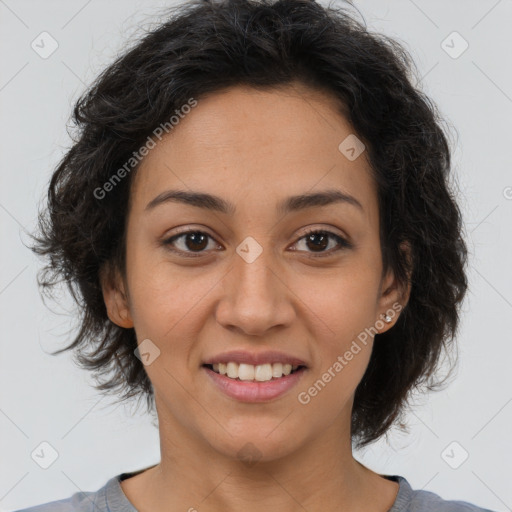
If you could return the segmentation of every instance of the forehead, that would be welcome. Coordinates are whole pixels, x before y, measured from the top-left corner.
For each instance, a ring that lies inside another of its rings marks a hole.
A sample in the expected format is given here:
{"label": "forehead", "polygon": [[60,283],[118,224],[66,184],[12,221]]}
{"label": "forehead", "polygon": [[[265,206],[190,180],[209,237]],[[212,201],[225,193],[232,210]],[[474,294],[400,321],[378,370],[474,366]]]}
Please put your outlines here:
{"label": "forehead", "polygon": [[271,207],[285,196],[300,194],[317,189],[339,189],[359,199],[364,204],[367,217],[375,215],[376,189],[370,174],[365,152],[352,161],[339,148],[341,142],[355,136],[354,129],[342,114],[339,103],[331,95],[298,85],[274,90],[258,90],[244,86],[237,86],[197,100],[197,105],[179,119],[179,123],[151,149],[138,168],[132,188],[133,208],[142,211],[153,198],[168,189],[192,190],[211,193],[238,203],[243,192],[245,202]]}

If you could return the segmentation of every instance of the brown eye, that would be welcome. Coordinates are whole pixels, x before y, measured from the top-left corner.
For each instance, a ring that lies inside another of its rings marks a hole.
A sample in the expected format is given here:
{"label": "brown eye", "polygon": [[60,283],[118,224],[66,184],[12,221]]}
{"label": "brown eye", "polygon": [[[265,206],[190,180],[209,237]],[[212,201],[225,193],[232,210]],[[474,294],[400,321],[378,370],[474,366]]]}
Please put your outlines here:
{"label": "brown eye", "polygon": [[314,248],[314,253],[317,249],[321,250],[325,249],[329,244],[329,236],[324,233],[315,233],[307,235],[306,240],[306,244],[313,244],[311,245],[307,245],[308,248]]}
{"label": "brown eye", "polygon": [[211,236],[204,232],[195,230],[191,230],[171,237],[163,242],[165,246],[167,246],[173,251],[195,256],[194,252],[199,254],[206,251],[205,250],[208,246],[209,239],[213,240]]}
{"label": "brown eye", "polygon": [[197,250],[203,250],[207,245],[207,240],[208,236],[203,233],[199,232],[191,232],[184,235],[185,239],[185,244],[187,248],[194,251]]}
{"label": "brown eye", "polygon": [[[328,231],[318,230],[312,230],[302,237],[300,238],[298,242],[304,240],[307,251],[313,253],[312,256],[328,256],[344,248],[349,248],[353,246],[348,241],[336,234]],[[327,250],[331,241],[335,242],[334,245],[334,250],[331,249]]]}
{"label": "brown eye", "polygon": [[[321,230],[312,230],[300,238],[296,243],[303,241],[306,247],[305,252],[314,257],[330,256],[342,249],[347,248],[351,248],[352,244],[338,235],[329,231]],[[189,230],[173,236],[163,242],[168,249],[174,252],[187,257],[195,257],[207,253],[208,241],[215,241],[208,233],[197,230]]]}

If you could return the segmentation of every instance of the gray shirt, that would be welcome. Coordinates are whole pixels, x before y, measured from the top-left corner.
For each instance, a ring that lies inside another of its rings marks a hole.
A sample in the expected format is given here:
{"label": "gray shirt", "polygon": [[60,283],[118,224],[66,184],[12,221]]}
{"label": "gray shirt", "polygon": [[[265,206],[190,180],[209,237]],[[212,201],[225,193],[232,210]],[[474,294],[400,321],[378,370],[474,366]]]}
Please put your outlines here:
{"label": "gray shirt", "polygon": [[[144,471],[149,468],[127,473],[122,473],[111,478],[102,488],[95,492],[78,492],[68,498],[16,511],[14,512],[138,512],[125,495],[120,485],[121,481]],[[433,492],[421,490],[413,490],[408,482],[404,477],[396,475],[381,475],[386,478],[399,483],[399,490],[394,503],[389,512],[494,512],[487,509],[481,508],[463,501],[450,501],[444,500]]]}

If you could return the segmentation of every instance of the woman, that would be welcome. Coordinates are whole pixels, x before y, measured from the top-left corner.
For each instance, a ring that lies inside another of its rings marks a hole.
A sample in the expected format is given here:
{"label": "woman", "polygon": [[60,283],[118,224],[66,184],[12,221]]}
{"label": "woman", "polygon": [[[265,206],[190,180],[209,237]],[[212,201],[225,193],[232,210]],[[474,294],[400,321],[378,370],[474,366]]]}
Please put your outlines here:
{"label": "woman", "polygon": [[411,85],[408,75],[414,64],[396,42],[369,33],[344,11],[304,0],[228,0],[218,3],[193,2],[177,7],[175,14],[112,64],[74,108],[79,137],[60,163],[50,183],[48,212],[40,217],[41,231],[33,250],[51,258],[40,283],[49,288],[64,276],[84,312],[81,331],[69,347],[77,352],[80,364],[105,378],[97,389],[119,393],[122,401],[137,395],[146,398],[149,411],[157,410],[162,460],[155,466],[115,476],[100,489],[27,510],[39,510],[142,512],[251,510],[308,511],[486,511],[463,501],[447,501],[431,492],[413,490],[404,476],[377,474],[354,459],[351,451],[377,440],[402,418],[410,391],[427,381],[432,388],[439,358],[457,333],[459,307],[466,291],[466,247],[461,235],[461,215],[448,187],[450,151],[433,103]]}

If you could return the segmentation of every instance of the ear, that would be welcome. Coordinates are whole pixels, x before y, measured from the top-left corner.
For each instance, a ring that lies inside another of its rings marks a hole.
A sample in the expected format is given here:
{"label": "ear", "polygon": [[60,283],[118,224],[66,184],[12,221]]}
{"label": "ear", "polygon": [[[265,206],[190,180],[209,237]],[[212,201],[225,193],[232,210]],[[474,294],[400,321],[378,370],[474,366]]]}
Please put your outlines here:
{"label": "ear", "polygon": [[132,328],[134,325],[130,312],[129,302],[127,298],[127,294],[125,290],[125,284],[117,269],[113,270],[107,262],[100,270],[100,280],[103,296],[107,311],[108,316],[111,321],[117,325],[124,328]]}
{"label": "ear", "polygon": [[[392,328],[396,323],[401,312],[409,300],[411,289],[412,261],[412,254],[410,245],[407,241],[400,245],[400,250],[404,253],[409,267],[406,284],[400,284],[396,278],[392,269],[388,269],[387,273],[382,280],[378,308],[379,315],[376,321],[380,325],[385,324],[378,329],[378,333],[382,333]],[[385,321],[386,314],[390,321]]]}

